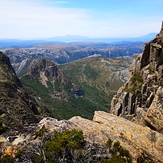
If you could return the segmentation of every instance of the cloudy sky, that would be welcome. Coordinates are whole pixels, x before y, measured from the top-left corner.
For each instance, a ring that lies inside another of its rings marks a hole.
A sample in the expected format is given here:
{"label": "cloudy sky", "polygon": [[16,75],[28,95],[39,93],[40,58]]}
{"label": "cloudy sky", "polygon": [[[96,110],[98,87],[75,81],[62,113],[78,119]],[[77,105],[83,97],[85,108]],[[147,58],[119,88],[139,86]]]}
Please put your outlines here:
{"label": "cloudy sky", "polygon": [[154,32],[158,33],[163,19],[163,0],[0,0],[0,38],[12,38],[27,39],[46,38],[58,36],[71,35],[76,35],[94,37],[135,37],[144,35],[150,33]]}

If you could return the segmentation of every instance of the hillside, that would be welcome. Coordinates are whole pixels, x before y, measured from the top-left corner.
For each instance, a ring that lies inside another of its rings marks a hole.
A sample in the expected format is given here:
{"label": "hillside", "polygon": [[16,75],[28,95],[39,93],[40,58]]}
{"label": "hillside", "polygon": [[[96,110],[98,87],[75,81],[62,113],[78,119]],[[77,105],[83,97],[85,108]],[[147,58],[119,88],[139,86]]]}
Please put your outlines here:
{"label": "hillside", "polygon": [[[38,120],[40,116],[39,107],[34,99],[28,95],[26,91],[24,89],[20,81],[17,77],[14,70],[11,65],[8,57],[6,57],[1,51],[0,54],[0,106],[1,104],[0,111],[0,122],[2,122],[2,126],[9,128],[15,126],[20,126],[26,124],[34,123],[38,122]],[[1,131],[1,126],[0,129]]]}
{"label": "hillside", "polygon": [[122,84],[128,79],[127,77],[128,71],[127,69],[129,65],[132,61],[132,58],[118,58],[112,59],[101,57],[90,57],[70,63],[64,65],[60,65],[61,68],[65,73],[73,82],[78,84],[85,92],[85,96],[89,96],[87,97],[93,100],[92,101],[99,103],[102,106],[106,107],[108,112],[110,105],[110,100],[111,100],[113,96]]}

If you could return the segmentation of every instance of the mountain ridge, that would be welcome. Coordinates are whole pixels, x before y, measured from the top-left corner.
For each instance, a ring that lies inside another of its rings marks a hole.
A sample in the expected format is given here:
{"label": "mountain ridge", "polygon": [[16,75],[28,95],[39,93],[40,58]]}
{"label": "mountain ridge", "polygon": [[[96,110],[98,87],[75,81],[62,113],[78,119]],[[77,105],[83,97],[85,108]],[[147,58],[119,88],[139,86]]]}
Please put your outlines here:
{"label": "mountain ridge", "polygon": [[46,44],[48,45],[40,44],[37,45],[33,48],[21,48],[3,49],[3,51],[10,59],[12,64],[16,64],[21,62],[27,58],[37,59],[41,59],[43,58],[47,60],[50,60],[59,64],[62,64],[70,62],[87,57],[96,55],[100,55],[108,58],[112,58],[124,56],[131,56],[135,54],[140,53],[142,52],[143,44],[145,43],[139,42],[121,42],[117,44],[116,43],[112,44],[104,43],[79,43],[59,44]]}
{"label": "mountain ridge", "polygon": [[36,123],[41,118],[40,114],[38,110],[38,106],[35,100],[30,96],[27,93],[24,89],[20,81],[17,77],[14,70],[11,65],[8,57],[6,56],[1,52],[0,53],[0,101],[1,105],[0,112],[0,119],[2,123],[3,124],[8,128],[15,126],[20,126],[26,124],[32,123]]}

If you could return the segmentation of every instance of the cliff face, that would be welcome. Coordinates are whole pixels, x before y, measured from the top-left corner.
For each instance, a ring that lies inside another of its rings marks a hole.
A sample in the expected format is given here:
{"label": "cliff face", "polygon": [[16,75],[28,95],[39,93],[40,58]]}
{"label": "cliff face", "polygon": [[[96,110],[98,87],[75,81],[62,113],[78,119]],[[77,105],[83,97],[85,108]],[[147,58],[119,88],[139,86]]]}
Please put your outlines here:
{"label": "cliff face", "polygon": [[67,92],[65,91],[65,87],[72,84],[68,78],[58,67],[54,62],[43,59],[39,59],[41,60],[35,61],[27,73],[23,78],[26,79],[27,82],[32,82],[36,81],[43,85],[49,93],[52,98],[62,99],[66,99],[67,97]]}
{"label": "cliff face", "polygon": [[163,91],[162,93],[163,87],[163,32],[163,23],[159,34],[152,40],[144,45],[144,50],[141,56],[137,56],[135,60],[130,69],[130,78],[123,87],[122,86],[112,100],[110,112],[114,114],[131,120],[139,124],[150,127],[152,129],[163,133]]}

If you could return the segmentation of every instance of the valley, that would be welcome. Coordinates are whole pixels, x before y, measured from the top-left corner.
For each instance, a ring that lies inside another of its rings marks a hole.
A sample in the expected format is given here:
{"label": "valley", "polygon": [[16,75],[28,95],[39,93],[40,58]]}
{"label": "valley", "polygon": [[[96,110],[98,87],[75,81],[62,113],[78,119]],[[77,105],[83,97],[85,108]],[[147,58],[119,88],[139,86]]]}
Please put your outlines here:
{"label": "valley", "polygon": [[[0,129],[1,134],[0,140],[2,151],[0,161],[5,162],[17,162],[21,161],[44,162],[57,162],[61,158],[66,162],[71,162],[72,159],[76,161],[101,163],[106,162],[135,162],[140,163],[144,162],[151,163],[162,163],[163,139],[162,135],[163,131],[162,122],[162,86],[163,81],[162,77],[163,63],[162,59],[163,23],[161,30],[156,37],[148,43],[146,43],[142,54],[137,54],[131,57],[130,55],[121,56],[121,49],[119,52],[120,56],[116,57],[111,57],[95,54],[73,59],[64,61],[66,55],[60,58],[64,64],[60,64],[54,60],[48,60],[42,55],[27,51],[25,49],[18,49],[18,51],[5,51],[12,59],[12,66],[8,57],[1,52],[0,55],[1,69],[0,94],[1,92]],[[28,54],[29,58],[23,58],[25,50]],[[24,51],[19,57],[19,50]],[[17,79],[16,72],[19,77]]]}
{"label": "valley", "polygon": [[[52,116],[58,119],[68,119],[76,115],[92,119],[95,110],[101,110],[109,112],[111,99],[118,89],[127,79],[128,70],[127,69],[133,59],[132,57],[123,58],[123,57],[112,59],[101,57],[89,57],[84,59],[83,59],[62,65],[57,65],[54,63],[49,61],[41,60],[29,62],[28,66],[22,67],[22,71],[26,73],[20,78],[22,83],[27,90],[29,94],[31,94],[40,105],[46,107],[50,111]],[[81,88],[84,93],[82,97],[73,95],[71,90],[76,90]],[[21,74],[21,71],[18,72]]]}

